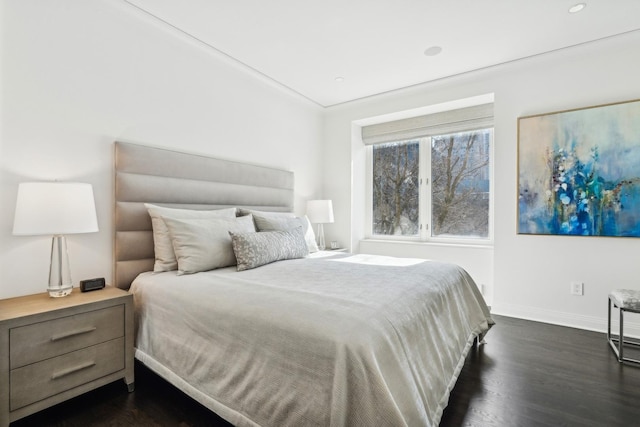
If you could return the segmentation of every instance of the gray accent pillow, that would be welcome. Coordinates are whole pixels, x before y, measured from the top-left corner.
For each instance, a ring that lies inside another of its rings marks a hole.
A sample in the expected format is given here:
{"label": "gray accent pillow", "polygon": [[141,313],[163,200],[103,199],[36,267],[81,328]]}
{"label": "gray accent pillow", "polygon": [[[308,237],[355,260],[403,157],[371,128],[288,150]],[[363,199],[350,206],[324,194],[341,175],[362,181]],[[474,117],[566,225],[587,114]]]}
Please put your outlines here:
{"label": "gray accent pillow", "polygon": [[295,214],[291,212],[264,211],[250,209],[239,207],[237,210],[237,216],[245,216],[250,214],[255,216],[256,215],[266,216],[271,217],[285,217],[294,218]]}
{"label": "gray accent pillow", "polygon": [[186,219],[164,218],[170,234],[178,266],[178,275],[195,273],[235,265],[236,259],[231,243],[230,232],[242,233],[246,232],[256,234],[253,219],[251,215],[243,217],[233,218],[212,218]]}
{"label": "gray accent pillow", "polygon": [[145,203],[145,205],[151,218],[152,223],[155,257],[154,272],[159,272],[176,270],[178,266],[168,229],[163,218],[189,219],[200,218],[216,218],[220,217],[231,218],[236,218],[236,208],[228,208],[216,210],[198,210],[171,208]]}
{"label": "gray accent pillow", "polygon": [[253,216],[257,230],[261,232],[266,231],[289,230],[298,227],[302,227],[303,229],[305,239],[310,253],[317,252],[319,249],[316,242],[316,237],[310,222],[306,216],[302,217],[275,216],[271,215],[265,215],[258,213],[254,213]]}
{"label": "gray accent pillow", "polygon": [[230,232],[233,250],[237,260],[237,270],[241,271],[258,267],[270,263],[281,260],[301,258],[307,256],[309,252],[304,236],[304,232],[302,227],[293,228],[295,229],[252,233],[240,233]]}

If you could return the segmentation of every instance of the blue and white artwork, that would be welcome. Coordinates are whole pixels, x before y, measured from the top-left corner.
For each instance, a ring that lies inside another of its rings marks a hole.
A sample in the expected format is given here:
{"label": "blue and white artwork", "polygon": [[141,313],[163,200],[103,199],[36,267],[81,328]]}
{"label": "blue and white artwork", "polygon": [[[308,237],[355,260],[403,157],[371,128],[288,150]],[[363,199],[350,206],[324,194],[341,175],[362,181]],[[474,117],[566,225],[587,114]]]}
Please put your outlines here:
{"label": "blue and white artwork", "polygon": [[518,233],[525,234],[640,237],[640,100],[632,101],[569,111],[518,118]]}

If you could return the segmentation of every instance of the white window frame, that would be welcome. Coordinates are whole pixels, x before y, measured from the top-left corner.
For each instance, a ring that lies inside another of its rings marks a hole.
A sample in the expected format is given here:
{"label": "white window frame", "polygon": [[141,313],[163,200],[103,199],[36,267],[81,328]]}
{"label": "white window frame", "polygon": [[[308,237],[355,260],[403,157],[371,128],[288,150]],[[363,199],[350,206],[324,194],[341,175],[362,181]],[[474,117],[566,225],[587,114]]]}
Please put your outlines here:
{"label": "white window frame", "polygon": [[365,220],[365,238],[373,240],[398,241],[424,243],[433,243],[451,245],[463,245],[482,246],[493,245],[494,223],[494,127],[487,128],[485,127],[481,129],[490,129],[489,166],[490,187],[489,191],[488,236],[484,238],[444,237],[431,237],[431,193],[430,189],[431,181],[431,136],[416,138],[420,140],[420,161],[419,186],[420,232],[418,236],[385,235],[373,234],[373,145],[366,146],[366,180],[367,186]]}

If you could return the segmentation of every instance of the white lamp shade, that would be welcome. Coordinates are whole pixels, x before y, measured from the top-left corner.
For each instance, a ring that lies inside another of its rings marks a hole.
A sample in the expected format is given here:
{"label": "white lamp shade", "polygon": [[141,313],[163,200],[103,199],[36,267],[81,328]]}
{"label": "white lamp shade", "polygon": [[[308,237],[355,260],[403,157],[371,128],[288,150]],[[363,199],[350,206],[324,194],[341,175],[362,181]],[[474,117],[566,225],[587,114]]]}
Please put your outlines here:
{"label": "white lamp shade", "polygon": [[311,200],[307,202],[307,209],[306,214],[310,222],[315,223],[334,223],[334,218],[332,204],[332,200]]}
{"label": "white lamp shade", "polygon": [[81,183],[55,182],[19,183],[13,230],[13,235],[55,235],[98,232],[98,227],[93,192],[91,184]]}

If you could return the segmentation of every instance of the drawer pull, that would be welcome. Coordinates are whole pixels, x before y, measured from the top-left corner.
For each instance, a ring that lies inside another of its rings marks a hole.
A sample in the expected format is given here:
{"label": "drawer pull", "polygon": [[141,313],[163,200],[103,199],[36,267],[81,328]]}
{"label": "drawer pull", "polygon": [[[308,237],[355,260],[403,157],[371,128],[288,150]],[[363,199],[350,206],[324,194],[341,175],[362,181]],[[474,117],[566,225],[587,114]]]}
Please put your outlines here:
{"label": "drawer pull", "polygon": [[78,330],[69,332],[63,334],[55,335],[51,337],[51,341],[56,341],[75,336],[84,334],[92,332],[96,330],[96,327],[89,327],[82,329]]}
{"label": "drawer pull", "polygon": [[55,380],[74,373],[91,367],[96,365],[95,361],[91,361],[81,365],[61,371],[54,373],[50,379]]}

